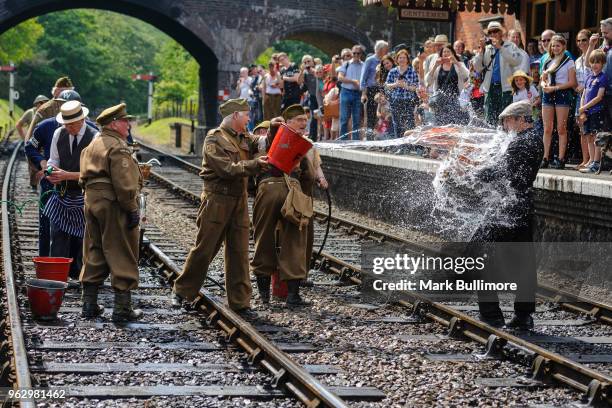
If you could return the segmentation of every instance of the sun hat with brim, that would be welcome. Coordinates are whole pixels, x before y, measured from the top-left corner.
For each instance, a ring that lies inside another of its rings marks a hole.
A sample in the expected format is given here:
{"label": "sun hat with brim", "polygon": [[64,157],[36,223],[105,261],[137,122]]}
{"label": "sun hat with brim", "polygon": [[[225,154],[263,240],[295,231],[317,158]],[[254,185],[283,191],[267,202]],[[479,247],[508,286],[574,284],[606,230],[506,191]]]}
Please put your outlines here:
{"label": "sun hat with brim", "polygon": [[67,124],[75,122],[86,118],[90,111],[85,107],[78,101],[69,101],[60,106],[60,113],[56,117],[57,122],[61,124]]}
{"label": "sun hat with brim", "polygon": [[525,78],[528,82],[532,83],[534,79],[522,70],[516,70],[508,80],[508,84],[512,84],[515,78],[521,77]]}
{"label": "sun hat with brim", "polygon": [[436,35],[434,39],[434,43],[444,44],[448,44],[448,37],[444,34],[438,34],[440,35]]}
{"label": "sun hat with brim", "polygon": [[485,34],[489,34],[491,30],[496,31],[504,31],[504,28],[502,24],[496,21],[492,21],[491,23],[490,21],[486,29],[484,30]]}

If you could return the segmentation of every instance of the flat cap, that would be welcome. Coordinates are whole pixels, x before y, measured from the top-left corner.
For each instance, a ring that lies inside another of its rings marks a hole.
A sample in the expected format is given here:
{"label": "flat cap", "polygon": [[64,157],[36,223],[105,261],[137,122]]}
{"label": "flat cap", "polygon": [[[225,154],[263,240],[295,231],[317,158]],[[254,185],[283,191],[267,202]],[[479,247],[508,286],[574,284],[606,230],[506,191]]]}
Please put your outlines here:
{"label": "flat cap", "polygon": [[253,130],[253,132],[257,131],[259,129],[269,129],[271,124],[270,120],[264,120],[256,126]]}
{"label": "flat cap", "polygon": [[528,100],[523,100],[521,101],[515,102],[507,106],[502,112],[499,116],[500,120],[506,117],[511,117],[532,116],[532,103]]}
{"label": "flat cap", "polygon": [[288,107],[282,112],[282,116],[286,121],[295,118],[296,116],[303,115],[305,114],[305,110],[302,106],[298,104],[295,104]]}
{"label": "flat cap", "polygon": [[249,111],[250,108],[246,99],[241,98],[239,99],[230,99],[224,103],[219,107],[222,118],[224,118],[236,112],[245,111]]}
{"label": "flat cap", "polygon": [[66,76],[67,77],[61,77],[57,79],[54,86],[57,88],[73,88],[73,84],[70,78]]}
{"label": "flat cap", "polygon": [[43,103],[48,101],[50,99],[44,95],[39,95],[34,99],[33,104],[34,105],[36,105],[38,103]]}
{"label": "flat cap", "polygon": [[104,110],[96,119],[96,120],[102,127],[109,124],[116,120],[123,119],[132,119],[135,117],[127,114],[126,105],[125,103],[121,103],[121,104],[113,106]]}

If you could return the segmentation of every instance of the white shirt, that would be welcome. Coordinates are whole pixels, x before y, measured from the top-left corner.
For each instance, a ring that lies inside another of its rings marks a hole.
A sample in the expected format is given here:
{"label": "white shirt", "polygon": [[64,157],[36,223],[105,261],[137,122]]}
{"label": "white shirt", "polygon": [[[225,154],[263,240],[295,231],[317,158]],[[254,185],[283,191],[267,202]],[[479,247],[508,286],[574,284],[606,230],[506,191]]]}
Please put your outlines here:
{"label": "white shirt", "polygon": [[[556,85],[561,85],[566,84],[569,80],[569,72],[571,69],[575,69],[575,64],[573,60],[569,59],[562,67],[558,69],[555,75],[555,79]],[[553,62],[550,62],[545,69],[547,69],[552,66]],[[550,76],[549,79],[550,82]]]}
{"label": "white shirt", "polygon": [[580,57],[576,59],[575,63],[576,75],[578,85],[583,86],[584,88],[585,84],[587,75],[592,72],[590,68],[586,67],[584,58],[585,57],[581,56]]}
{"label": "white shirt", "polygon": [[513,95],[513,103],[516,102],[523,100],[529,99],[529,101],[533,104],[535,100],[539,95],[538,91],[537,90],[533,84],[531,84],[529,90],[526,89],[526,88],[519,91]]}
{"label": "white shirt", "polygon": [[[60,133],[62,129],[65,129],[65,126],[61,126],[55,130],[52,140],[51,144],[50,157],[46,164],[52,165],[59,168],[60,160],[57,145]],[[69,135],[69,147],[72,154],[72,144],[75,136],[77,139],[77,144],[80,143],[84,135],[87,125],[85,121],[83,125],[76,136],[73,135]],[[98,136],[98,132],[94,135],[94,139]]]}
{"label": "white shirt", "polygon": [[266,84],[266,88],[265,93],[268,94],[281,94],[281,88],[277,87],[275,88],[270,85],[274,84],[279,85],[280,81],[280,73],[276,73],[276,77],[272,77],[268,72],[265,77]]}
{"label": "white shirt", "polygon": [[250,93],[250,87],[252,83],[252,77],[248,76],[246,79],[241,82],[239,90],[239,98],[245,99],[249,99]]}

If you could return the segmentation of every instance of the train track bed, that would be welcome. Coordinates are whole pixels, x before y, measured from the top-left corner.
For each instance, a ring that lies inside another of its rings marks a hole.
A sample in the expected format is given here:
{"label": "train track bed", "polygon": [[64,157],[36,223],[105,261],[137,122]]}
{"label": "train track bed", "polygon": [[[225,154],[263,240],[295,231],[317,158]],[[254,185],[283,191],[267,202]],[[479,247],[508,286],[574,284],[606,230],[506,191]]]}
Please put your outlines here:
{"label": "train track bed", "polygon": [[[317,348],[317,352],[295,356],[300,363],[321,364],[332,364],[341,368],[344,374],[325,380],[329,386],[331,380],[339,384],[360,386],[366,384],[380,388],[388,397],[379,403],[353,403],[362,406],[446,405],[495,405],[503,401],[503,405],[548,403],[556,406],[580,400],[580,394],[569,389],[542,386],[519,377],[529,372],[508,361],[475,359],[473,354],[484,352],[478,344],[444,338],[447,330],[434,323],[413,324],[409,319],[410,309],[379,300],[365,303],[357,287],[332,285],[338,278],[332,274],[320,272],[312,276],[317,283],[313,289],[304,289],[305,296],[315,302],[313,307],[298,311],[289,311],[283,308],[282,302],[273,302],[269,309],[256,301],[252,304],[266,322],[288,328],[291,334],[278,334],[282,339],[297,338]],[[193,221],[194,207],[189,211],[176,209],[176,201],[185,199],[168,196],[167,189],[152,181],[150,192],[149,218],[169,237],[186,250],[190,247],[197,232]],[[353,237],[339,231],[333,231],[326,249],[348,261],[359,263],[359,242]],[[582,331],[586,326],[563,326],[558,329],[565,337],[570,329],[576,334],[590,336],[589,332]],[[565,318],[546,315],[553,312],[545,305],[540,305],[537,319]],[[223,261],[218,256],[213,264],[218,276]],[[475,315],[472,304],[459,304],[467,308],[470,314]],[[166,168],[162,174],[168,174],[178,170]],[[320,240],[322,230],[319,226],[316,234]],[[505,310],[511,310],[511,304],[505,303]],[[178,178],[187,179],[192,176],[183,175]],[[598,327],[593,333],[601,335]]]}
{"label": "train track bed", "polygon": [[[22,327],[33,388],[57,387],[66,389],[67,399],[38,401],[38,406],[167,406],[228,406],[294,407],[302,405],[280,388],[270,387],[272,376],[247,361],[247,356],[212,325],[207,324],[205,316],[196,311],[175,310],[170,308],[168,283],[161,275],[157,266],[140,266],[140,287],[133,291],[133,304],[145,310],[144,318],[138,322],[115,325],[110,321],[113,293],[107,282],[101,290],[99,301],[106,307],[105,314],[97,319],[88,321],[80,318],[80,288],[68,287],[57,321],[45,322],[32,319],[25,292],[25,280],[35,274],[31,258],[37,255],[38,209],[32,205],[12,220],[15,233],[12,244]],[[15,173],[12,201],[36,200],[38,194],[27,188],[27,167],[22,157]],[[166,247],[168,256],[184,260],[185,253],[150,225],[150,240]],[[303,367],[312,376],[332,379],[341,370],[332,366],[311,365]],[[330,390],[350,399],[381,393],[365,386],[358,390],[344,387]],[[275,340],[276,347],[289,353],[310,352],[300,339],[289,344],[281,340]],[[282,327],[267,327],[254,323],[253,327],[265,334],[279,332]]]}

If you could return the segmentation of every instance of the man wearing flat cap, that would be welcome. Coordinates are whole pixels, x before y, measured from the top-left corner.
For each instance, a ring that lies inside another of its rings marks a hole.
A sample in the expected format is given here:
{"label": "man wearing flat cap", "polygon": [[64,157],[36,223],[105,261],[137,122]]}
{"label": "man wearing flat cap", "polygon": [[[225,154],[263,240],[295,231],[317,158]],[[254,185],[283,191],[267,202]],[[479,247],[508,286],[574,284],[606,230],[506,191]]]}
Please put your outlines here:
{"label": "man wearing flat cap", "polygon": [[[255,244],[253,258],[251,262],[251,269],[257,280],[258,290],[262,303],[267,304],[270,299],[271,275],[278,270],[281,280],[286,282],[288,287],[287,306],[292,307],[306,306],[311,303],[301,298],[299,292],[300,282],[307,277],[307,261],[311,255],[306,253],[308,245],[308,227],[300,228],[282,216],[281,210],[289,192],[288,183],[293,183],[302,189],[314,180],[314,168],[310,160],[304,157],[286,181],[284,173],[273,165],[258,177],[258,190],[253,206],[253,231]],[[287,125],[303,137],[306,133],[307,117],[301,105],[291,105],[283,111],[282,116]],[[274,120],[271,127],[270,137],[268,141],[266,151],[271,145],[280,124],[278,120]],[[278,244],[276,240],[277,224],[281,224]],[[276,246],[280,246],[280,254],[276,253]]]}
{"label": "man wearing flat cap", "polygon": [[78,279],[82,265],[83,236],[85,226],[84,211],[84,198],[82,190],[78,182],[80,174],[80,161],[81,153],[94,139],[98,133],[96,129],[88,125],[85,120],[88,114],[88,109],[82,106],[79,101],[69,101],[62,105],[56,119],[61,126],[54,131],[50,147],[50,155],[46,165],[53,169],[46,177],[46,181],[54,185],[54,189],[44,207],[43,214],[50,220],[50,256],[55,257],[64,257],[73,259],[70,269],[69,276],[73,279]]}
{"label": "man wearing flat cap", "polygon": [[124,322],[139,319],[142,315],[142,311],[132,308],[130,291],[137,288],[139,279],[137,264],[139,235],[138,227],[140,219],[138,197],[143,181],[138,164],[132,156],[132,151],[128,146],[126,141],[130,131],[130,121],[133,117],[127,114],[126,105],[122,103],[102,111],[96,120],[102,128],[99,136],[82,152],[80,164],[80,182],[85,190],[85,215],[86,223],[83,253],[84,265],[79,278],[82,284],[83,318],[93,318],[103,313],[104,308],[97,304],[98,288],[110,274],[115,296],[112,318],[114,322]]}
{"label": "man wearing flat cap", "polygon": [[[532,187],[537,175],[544,151],[542,134],[533,127],[532,106],[528,99],[510,104],[501,112],[500,117],[504,129],[512,139],[509,143],[505,154],[491,166],[480,170],[476,175],[484,184],[506,179],[515,195],[504,202],[502,210],[509,222],[500,223],[494,220],[484,224],[475,232],[472,243],[484,248],[491,248],[495,251],[485,251],[489,256],[483,276],[484,281],[513,282],[517,284],[514,306],[515,315],[506,327],[518,329],[533,329],[533,320],[531,315],[535,310],[535,290],[537,282],[535,253],[532,242],[533,196]],[[505,324],[496,291],[478,291],[480,316],[483,321],[499,328]],[[492,246],[485,244],[490,242],[505,243]]]}
{"label": "man wearing flat cap", "polygon": [[254,155],[257,150],[257,140],[247,132],[246,128],[249,121],[249,105],[245,99],[230,99],[219,107],[223,119],[221,125],[208,133],[204,141],[202,169],[200,175],[204,181],[201,203],[197,219],[198,231],[195,244],[188,255],[181,275],[175,280],[172,301],[173,307],[180,307],[183,300],[192,301],[196,298],[207,275],[208,267],[223,243],[224,245],[224,259],[225,281],[228,305],[233,310],[247,316],[251,315],[250,300],[252,291],[249,274],[248,259],[249,221],[247,197],[247,177],[258,174],[268,166],[266,156],[254,159]]}

